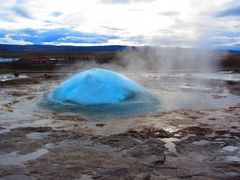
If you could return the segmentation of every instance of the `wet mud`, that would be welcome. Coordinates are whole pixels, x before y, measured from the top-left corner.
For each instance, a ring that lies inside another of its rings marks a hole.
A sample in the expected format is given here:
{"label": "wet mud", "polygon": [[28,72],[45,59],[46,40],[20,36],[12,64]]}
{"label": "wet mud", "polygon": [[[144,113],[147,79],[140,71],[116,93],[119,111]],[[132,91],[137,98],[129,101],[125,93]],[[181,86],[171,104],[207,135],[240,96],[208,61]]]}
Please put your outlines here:
{"label": "wet mud", "polygon": [[[18,80],[1,82],[0,125],[0,179],[65,179],[97,179],[101,180],[118,179],[137,179],[141,180],[176,179],[240,179],[240,103],[220,108],[192,109],[182,109],[159,112],[152,114],[120,118],[116,120],[102,119],[92,121],[73,113],[58,113],[41,109],[37,105],[38,98],[61,80],[61,76],[52,74],[47,78],[40,74],[28,74],[29,78]],[[228,82],[223,86],[236,95],[240,89],[238,84]]]}

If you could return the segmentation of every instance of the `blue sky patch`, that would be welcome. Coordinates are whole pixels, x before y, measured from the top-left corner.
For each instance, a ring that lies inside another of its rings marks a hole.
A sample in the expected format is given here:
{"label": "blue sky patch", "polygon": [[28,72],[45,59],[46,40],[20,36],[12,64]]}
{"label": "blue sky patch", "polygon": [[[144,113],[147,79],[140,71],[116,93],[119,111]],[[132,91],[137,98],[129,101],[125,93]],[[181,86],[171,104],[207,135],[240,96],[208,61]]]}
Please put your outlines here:
{"label": "blue sky patch", "polygon": [[106,43],[111,39],[116,39],[119,37],[91,33],[87,33],[75,31],[65,28],[57,28],[59,29],[45,30],[25,29],[18,30],[14,31],[10,30],[9,31],[5,30],[0,30],[0,37],[4,37],[7,36],[12,38],[13,40],[29,42],[30,43],[36,44],[57,43],[55,44],[62,43],[79,43],[77,44],[85,43],[98,44],[102,43]]}
{"label": "blue sky patch", "polygon": [[23,8],[19,6],[15,5],[17,6],[15,6],[11,9],[17,14],[15,15],[20,16],[26,18],[31,18],[30,14]]}
{"label": "blue sky patch", "polygon": [[235,16],[240,16],[240,5],[236,6],[233,7],[229,8],[228,8],[218,13],[217,16],[220,17]]}
{"label": "blue sky patch", "polygon": [[64,13],[60,12],[56,12],[58,11],[51,13],[52,16],[57,17],[62,15]]}

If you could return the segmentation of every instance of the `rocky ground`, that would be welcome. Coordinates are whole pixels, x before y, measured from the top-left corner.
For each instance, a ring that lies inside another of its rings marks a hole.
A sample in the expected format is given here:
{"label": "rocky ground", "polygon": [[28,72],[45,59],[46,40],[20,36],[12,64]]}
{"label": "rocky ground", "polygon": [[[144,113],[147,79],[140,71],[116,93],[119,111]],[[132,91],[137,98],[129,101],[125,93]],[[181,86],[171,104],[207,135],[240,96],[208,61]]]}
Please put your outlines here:
{"label": "rocky ground", "polygon": [[[103,119],[96,121],[90,121],[75,114],[67,113],[58,113],[40,110],[38,106],[33,105],[41,95],[59,82],[62,75],[52,75],[32,74],[30,78],[17,79],[0,83],[1,90],[0,103],[0,179],[19,179],[23,180],[34,179],[116,179],[137,179],[141,180],[153,179],[240,179],[240,104],[218,109],[204,109],[198,110],[184,109],[126,118],[122,118],[112,121]],[[239,84],[229,82],[227,86],[237,95],[240,91]]]}

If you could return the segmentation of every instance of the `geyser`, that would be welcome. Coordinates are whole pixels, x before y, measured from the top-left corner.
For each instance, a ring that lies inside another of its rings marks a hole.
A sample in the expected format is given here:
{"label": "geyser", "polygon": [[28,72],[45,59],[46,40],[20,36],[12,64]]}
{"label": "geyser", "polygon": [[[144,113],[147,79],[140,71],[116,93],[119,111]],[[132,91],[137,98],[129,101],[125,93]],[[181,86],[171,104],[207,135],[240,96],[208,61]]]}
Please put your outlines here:
{"label": "geyser", "polygon": [[149,112],[155,111],[158,104],[158,100],[142,88],[142,87],[132,80],[118,73],[109,70],[97,68],[95,68],[79,73],[71,77],[62,83],[51,92],[45,95],[43,101],[39,104],[58,112],[71,112],[78,113],[90,119],[109,118],[119,116],[121,117],[126,116],[140,114],[145,114]]}
{"label": "geyser", "polygon": [[55,101],[76,103],[82,105],[94,105],[111,104],[120,102],[134,97],[138,93],[143,91],[141,87],[137,83],[118,73],[109,70],[97,68],[95,68],[79,73],[71,77],[58,86],[53,92],[49,94],[49,98],[55,100]]}

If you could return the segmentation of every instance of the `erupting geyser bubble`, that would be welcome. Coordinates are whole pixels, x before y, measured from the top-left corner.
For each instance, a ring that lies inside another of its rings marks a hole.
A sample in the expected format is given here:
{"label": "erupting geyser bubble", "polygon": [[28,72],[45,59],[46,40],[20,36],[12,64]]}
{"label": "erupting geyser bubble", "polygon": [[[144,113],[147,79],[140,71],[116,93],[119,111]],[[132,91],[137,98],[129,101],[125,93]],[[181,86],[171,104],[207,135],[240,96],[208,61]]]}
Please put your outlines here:
{"label": "erupting geyser bubble", "polygon": [[118,73],[109,70],[95,68],[79,73],[71,77],[56,88],[48,97],[57,101],[66,102],[70,102],[83,105],[96,105],[117,103],[133,97],[137,93],[139,93],[143,91],[141,87],[133,81],[122,75]]}
{"label": "erupting geyser bubble", "polygon": [[143,90],[143,88],[135,82],[124,76],[120,74],[109,70],[97,68],[95,68],[79,73],[71,77],[62,83],[55,89],[44,97],[48,98],[47,99],[47,104],[51,109],[64,111],[68,111],[68,110],[85,114],[89,115],[96,114],[98,115],[107,113],[112,115],[114,114],[123,115],[130,114],[138,112],[143,112],[150,109],[153,109],[152,103],[154,98],[150,94]]}

